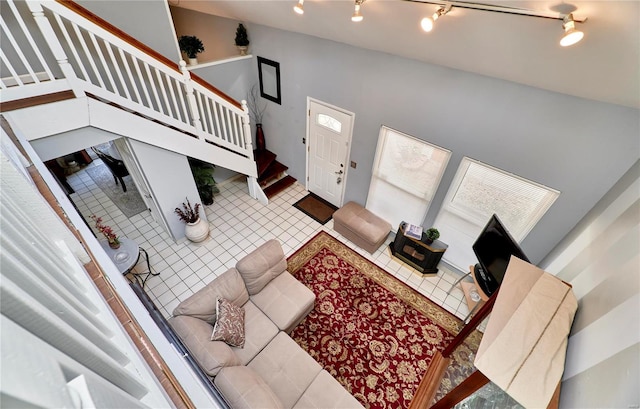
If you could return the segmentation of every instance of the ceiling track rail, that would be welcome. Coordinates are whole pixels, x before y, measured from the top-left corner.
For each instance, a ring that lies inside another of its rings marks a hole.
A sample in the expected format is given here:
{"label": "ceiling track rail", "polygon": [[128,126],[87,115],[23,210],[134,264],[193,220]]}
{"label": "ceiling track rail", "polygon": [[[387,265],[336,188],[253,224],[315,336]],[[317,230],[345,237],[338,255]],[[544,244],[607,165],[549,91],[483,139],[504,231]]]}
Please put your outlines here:
{"label": "ceiling track rail", "polygon": [[[476,10],[495,12],[507,14],[543,18],[557,20],[561,20],[561,21],[571,13],[563,13],[550,11],[534,10],[481,3],[461,1],[444,1],[412,0],[402,0],[413,3],[429,4],[447,7],[453,7]],[[583,23],[588,19],[575,17],[572,19],[576,22]]]}

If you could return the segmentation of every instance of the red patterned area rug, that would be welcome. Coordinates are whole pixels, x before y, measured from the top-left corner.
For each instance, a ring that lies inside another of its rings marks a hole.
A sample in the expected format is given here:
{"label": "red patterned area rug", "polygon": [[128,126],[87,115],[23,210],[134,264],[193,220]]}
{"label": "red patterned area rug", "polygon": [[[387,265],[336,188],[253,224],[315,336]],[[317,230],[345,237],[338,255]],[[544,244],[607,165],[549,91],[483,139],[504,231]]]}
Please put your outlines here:
{"label": "red patterned area rug", "polygon": [[[292,338],[329,372],[367,408],[408,408],[422,378],[436,351],[442,351],[458,332],[462,324],[460,320],[325,232],[320,232],[288,259],[288,271],[317,294],[315,308],[291,334]],[[473,351],[477,349],[480,337],[474,334],[466,340],[473,345],[465,346],[452,356],[456,366],[449,370],[443,383],[455,384],[472,372]]]}

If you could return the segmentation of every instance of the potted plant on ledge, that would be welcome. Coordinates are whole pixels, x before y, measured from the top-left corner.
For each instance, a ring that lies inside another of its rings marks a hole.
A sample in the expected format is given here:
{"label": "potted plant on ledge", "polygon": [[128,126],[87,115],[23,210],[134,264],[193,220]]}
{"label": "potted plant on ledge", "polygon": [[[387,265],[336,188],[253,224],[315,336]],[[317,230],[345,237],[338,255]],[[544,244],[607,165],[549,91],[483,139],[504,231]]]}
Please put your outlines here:
{"label": "potted plant on ledge", "polygon": [[193,208],[187,197],[186,199],[186,203],[182,202],[182,208],[177,207],[174,211],[178,216],[180,220],[186,223],[185,231],[185,235],[191,242],[203,242],[209,235],[209,224],[200,218],[199,214],[200,204],[197,202]]}
{"label": "potted plant on ledge", "polygon": [[235,43],[239,51],[241,56],[247,55],[248,46],[250,42],[249,42],[247,30],[241,22],[236,30]]}
{"label": "potted plant on ledge", "polygon": [[202,41],[195,36],[181,36],[179,39],[179,44],[180,50],[186,54],[189,60],[189,65],[198,65],[197,55],[205,50]]}

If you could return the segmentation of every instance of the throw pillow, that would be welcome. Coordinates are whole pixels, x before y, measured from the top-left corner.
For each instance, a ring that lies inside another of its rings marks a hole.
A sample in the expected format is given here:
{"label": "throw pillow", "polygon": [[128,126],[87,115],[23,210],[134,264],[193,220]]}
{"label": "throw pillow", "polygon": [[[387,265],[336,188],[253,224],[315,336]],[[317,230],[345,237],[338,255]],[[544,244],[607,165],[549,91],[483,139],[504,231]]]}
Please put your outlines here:
{"label": "throw pillow", "polygon": [[223,341],[229,345],[243,348],[245,341],[244,316],[245,312],[243,308],[239,307],[223,298],[218,298],[216,308],[217,319],[215,323],[211,339],[213,341]]}

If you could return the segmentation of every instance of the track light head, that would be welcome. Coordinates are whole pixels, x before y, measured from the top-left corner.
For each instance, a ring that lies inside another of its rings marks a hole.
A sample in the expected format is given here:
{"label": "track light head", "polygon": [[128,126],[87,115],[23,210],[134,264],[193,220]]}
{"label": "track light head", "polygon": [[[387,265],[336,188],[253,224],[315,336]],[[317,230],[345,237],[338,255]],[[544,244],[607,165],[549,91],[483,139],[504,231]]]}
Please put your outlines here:
{"label": "track light head", "polygon": [[421,20],[421,29],[422,27],[423,31],[428,32],[432,31],[434,23],[434,20],[430,17],[426,17]]}
{"label": "track light head", "polygon": [[446,8],[443,6],[438,8],[434,14],[430,17],[426,17],[421,20],[421,28],[426,32],[432,31],[435,21],[442,16],[446,14],[451,10],[451,5]]}
{"label": "track light head", "polygon": [[575,23],[572,12],[563,18],[563,28],[565,32],[560,41],[560,45],[564,47],[570,46],[575,44],[580,41],[584,36],[584,32],[580,31],[575,28]]}
{"label": "track light head", "polygon": [[355,0],[354,13],[350,19],[354,22],[359,22],[363,20],[363,16],[360,12],[361,6],[364,2],[366,0]]}
{"label": "track light head", "polygon": [[304,0],[298,0],[298,2],[293,8],[296,13],[301,15],[305,13],[304,12],[303,6]]}

